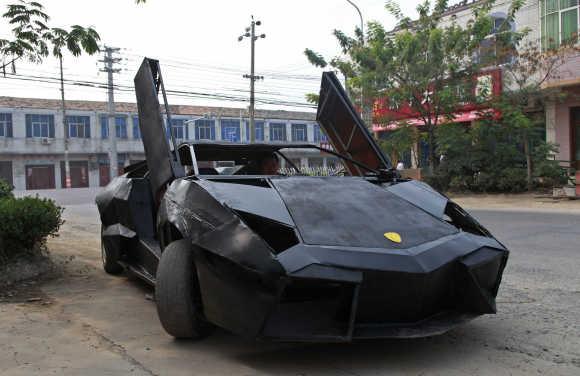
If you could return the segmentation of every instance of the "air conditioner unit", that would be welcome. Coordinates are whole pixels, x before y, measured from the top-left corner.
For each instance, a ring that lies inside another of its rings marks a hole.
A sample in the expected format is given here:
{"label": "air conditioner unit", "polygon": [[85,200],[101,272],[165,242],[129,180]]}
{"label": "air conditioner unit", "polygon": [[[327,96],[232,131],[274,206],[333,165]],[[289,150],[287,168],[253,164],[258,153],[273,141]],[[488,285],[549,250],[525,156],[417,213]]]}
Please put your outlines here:
{"label": "air conditioner unit", "polygon": [[49,138],[44,137],[46,138],[41,138],[41,144],[46,145],[50,145],[52,142],[53,141]]}

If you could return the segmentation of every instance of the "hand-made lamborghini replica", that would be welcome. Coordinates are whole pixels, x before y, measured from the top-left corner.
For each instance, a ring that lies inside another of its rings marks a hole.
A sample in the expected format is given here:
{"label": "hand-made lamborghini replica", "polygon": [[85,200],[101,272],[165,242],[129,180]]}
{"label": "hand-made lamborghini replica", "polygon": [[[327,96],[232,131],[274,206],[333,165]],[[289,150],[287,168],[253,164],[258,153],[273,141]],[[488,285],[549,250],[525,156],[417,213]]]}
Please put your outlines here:
{"label": "hand-made lamborghini replica", "polygon": [[[178,145],[165,127],[158,97],[161,89],[169,124],[170,115],[158,61],[145,58],[135,78],[140,128],[147,161],[129,167],[124,175],[114,179],[96,199],[102,223],[102,257],[105,270],[113,275],[126,269],[154,286],[159,319],[167,332],[176,338],[204,337],[215,325],[244,336],[285,341],[350,341],[357,338],[418,337],[440,334],[478,315],[496,312],[495,299],[508,255],[507,249],[460,207],[422,182],[400,179],[367,130],[333,73],[323,73],[317,119],[331,142],[331,151],[308,144],[208,143],[194,142]],[[345,172],[339,176],[315,177],[297,173],[290,176],[261,174],[251,167],[265,155],[286,159],[283,151],[295,148],[314,148],[341,159]],[[230,175],[219,174],[215,162],[230,161],[240,169],[224,169]]]}

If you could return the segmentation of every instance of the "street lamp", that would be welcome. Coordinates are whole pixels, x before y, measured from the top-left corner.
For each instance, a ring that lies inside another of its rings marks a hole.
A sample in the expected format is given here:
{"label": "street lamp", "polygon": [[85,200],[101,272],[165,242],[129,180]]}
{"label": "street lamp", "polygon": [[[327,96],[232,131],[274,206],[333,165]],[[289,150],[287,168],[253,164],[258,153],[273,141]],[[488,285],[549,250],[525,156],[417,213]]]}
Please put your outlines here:
{"label": "street lamp", "polygon": [[[359,8],[354,2],[350,0],[345,0],[354,7],[358,13],[360,18],[360,28],[362,37],[362,41],[363,47],[365,42],[364,35],[364,24],[362,14]],[[364,113],[364,96],[362,86],[361,88],[361,92],[360,99],[361,103],[360,104],[361,118],[363,117]]]}
{"label": "street lamp", "polygon": [[360,26],[361,32],[363,36],[363,45],[364,43],[364,24],[362,14],[359,8],[354,2],[350,0],[345,0],[354,7],[357,11],[359,15],[360,19]]}

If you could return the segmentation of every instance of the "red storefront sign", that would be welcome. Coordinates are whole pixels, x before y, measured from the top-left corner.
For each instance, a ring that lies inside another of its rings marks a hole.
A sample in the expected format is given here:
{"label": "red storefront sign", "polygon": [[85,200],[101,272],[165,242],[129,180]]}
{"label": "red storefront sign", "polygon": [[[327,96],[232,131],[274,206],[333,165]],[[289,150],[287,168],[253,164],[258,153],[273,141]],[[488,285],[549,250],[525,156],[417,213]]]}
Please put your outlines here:
{"label": "red storefront sign", "polygon": [[[373,131],[376,132],[392,130],[398,127],[399,122],[403,121],[411,125],[421,126],[426,124],[411,107],[408,103],[404,103],[398,106],[394,109],[389,106],[388,97],[375,100],[373,111]],[[447,122],[470,122],[479,119],[484,115],[492,111],[494,116],[499,116],[499,113],[494,109],[473,103],[466,103],[458,106],[452,117],[442,116],[438,119],[437,124],[441,124]],[[490,97],[501,95],[502,88],[501,69],[490,70],[477,75],[477,81],[475,89],[475,95],[479,91],[484,91]],[[387,119],[386,122],[378,123],[378,119]]]}

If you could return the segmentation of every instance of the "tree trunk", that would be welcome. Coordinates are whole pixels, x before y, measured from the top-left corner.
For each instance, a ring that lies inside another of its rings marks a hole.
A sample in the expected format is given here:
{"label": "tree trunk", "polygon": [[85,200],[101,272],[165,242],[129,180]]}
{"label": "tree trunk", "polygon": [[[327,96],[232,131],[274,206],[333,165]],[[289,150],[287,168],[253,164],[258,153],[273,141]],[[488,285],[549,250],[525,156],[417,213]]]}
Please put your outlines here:
{"label": "tree trunk", "polygon": [[432,171],[433,172],[438,165],[439,160],[438,160],[436,155],[435,140],[435,132],[434,128],[430,123],[428,126],[428,137],[429,159],[429,166]]}
{"label": "tree trunk", "polygon": [[527,180],[527,187],[528,191],[531,191],[533,187],[532,172],[532,160],[529,142],[528,138],[526,134],[524,134],[523,139],[524,147],[524,151],[526,158]]}

